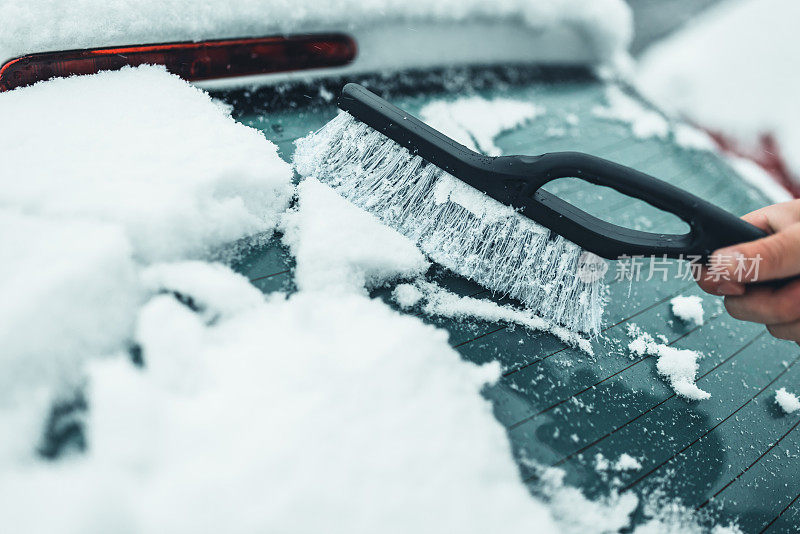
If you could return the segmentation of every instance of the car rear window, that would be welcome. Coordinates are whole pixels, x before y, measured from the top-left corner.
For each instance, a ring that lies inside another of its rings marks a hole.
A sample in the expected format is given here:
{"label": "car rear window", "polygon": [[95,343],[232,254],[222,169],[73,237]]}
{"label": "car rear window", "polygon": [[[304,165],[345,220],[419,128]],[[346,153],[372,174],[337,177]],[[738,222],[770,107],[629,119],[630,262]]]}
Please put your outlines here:
{"label": "car rear window", "polygon": [[[721,521],[737,518],[744,531],[757,531],[767,527],[787,531],[800,520],[796,495],[785,492],[797,478],[798,417],[781,417],[773,401],[774,390],[800,382],[797,345],[766,336],[763,326],[737,321],[726,314],[720,300],[701,293],[692,281],[678,276],[676,263],[671,263],[667,273],[647,282],[649,262],[644,261],[641,281],[615,280],[619,267],[613,261],[606,276],[610,289],[602,333],[592,357],[569,346],[549,334],[482,320],[423,319],[449,331],[451,345],[467,360],[478,363],[498,360],[504,369],[502,378],[483,393],[492,403],[496,417],[507,429],[522,476],[536,492],[536,471],[528,466],[527,459],[565,469],[568,482],[578,485],[590,496],[604,495],[614,488],[667,499],[679,498],[686,507],[702,509]],[[535,154],[565,150],[584,151],[628,165],[674,184],[739,215],[770,203],[766,197],[740,178],[716,152],[688,145],[676,136],[674,125],[665,135],[637,135],[629,123],[605,116],[600,110],[608,105],[609,85],[584,71],[518,67],[441,73],[416,73],[359,80],[415,115],[424,104],[476,94],[487,98],[502,97],[534,103],[547,109],[542,116],[494,139],[504,154]],[[290,160],[295,140],[322,126],[337,113],[333,97],[338,81],[325,84],[217,93],[215,97],[232,104],[236,119],[260,130],[277,145],[283,158]],[[661,232],[680,232],[680,222],[648,206],[607,191],[599,195],[584,184],[567,181],[553,184],[550,190],[596,215],[638,229]],[[654,356],[633,354],[628,348],[631,327],[662,337],[667,346],[700,351],[697,385],[712,395],[708,401],[692,402],[679,397],[657,374]],[[293,291],[293,260],[278,238],[246,255],[234,266],[264,292]],[[477,285],[434,266],[428,277],[456,294],[505,302]],[[702,325],[683,323],[670,312],[670,299],[683,295],[701,295],[706,318]],[[636,459],[641,467],[610,473],[602,468],[602,459],[615,460],[626,454]],[[392,304],[390,287],[373,292]],[[625,88],[615,87],[646,108],[647,104]]]}

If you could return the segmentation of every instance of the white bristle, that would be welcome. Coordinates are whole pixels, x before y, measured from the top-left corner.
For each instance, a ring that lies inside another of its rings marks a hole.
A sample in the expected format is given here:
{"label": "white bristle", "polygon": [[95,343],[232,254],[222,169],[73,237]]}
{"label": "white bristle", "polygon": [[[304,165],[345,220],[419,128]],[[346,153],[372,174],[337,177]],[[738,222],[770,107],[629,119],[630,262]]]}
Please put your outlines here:
{"label": "white bristle", "polygon": [[302,176],[312,176],[329,185],[354,204],[368,211],[415,242],[435,262],[498,293],[515,298],[544,318],[573,330],[594,335],[599,332],[604,303],[605,287],[601,279],[595,280],[577,276],[581,259],[582,249],[422,159],[343,111],[320,130],[298,141],[294,157],[295,168]]}

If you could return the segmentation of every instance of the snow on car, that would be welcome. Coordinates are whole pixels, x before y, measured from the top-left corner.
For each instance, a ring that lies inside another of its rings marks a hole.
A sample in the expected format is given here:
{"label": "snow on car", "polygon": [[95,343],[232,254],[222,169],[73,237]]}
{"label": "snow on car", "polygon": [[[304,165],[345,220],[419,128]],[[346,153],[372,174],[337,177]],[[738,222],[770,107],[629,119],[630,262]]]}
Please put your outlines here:
{"label": "snow on car", "polygon": [[[631,87],[607,80],[625,62],[631,17],[621,1],[404,2],[288,3],[264,0],[202,6],[189,2],[129,4],[83,0],[53,16],[51,3],[9,1],[1,5],[0,112],[9,126],[0,130],[0,244],[3,250],[0,310],[0,515],[11,530],[29,532],[188,531],[508,532],[735,531],[765,528],[788,531],[797,518],[796,415],[772,417],[761,401],[777,391],[783,407],[800,371],[794,349],[724,315],[718,300],[699,297],[679,266],[643,262],[641,279],[627,278],[617,264],[608,265],[609,290],[603,334],[591,340],[545,321],[530,311],[430,262],[412,242],[314,180],[299,182],[289,166],[296,142],[337,115],[333,97],[345,81],[359,81],[486,154],[583,150],[639,168],[741,213],[770,202],[768,196],[741,177],[704,134],[646,103]],[[564,178],[546,187],[574,204],[618,224],[653,231],[678,231],[682,222],[625,197]]]}

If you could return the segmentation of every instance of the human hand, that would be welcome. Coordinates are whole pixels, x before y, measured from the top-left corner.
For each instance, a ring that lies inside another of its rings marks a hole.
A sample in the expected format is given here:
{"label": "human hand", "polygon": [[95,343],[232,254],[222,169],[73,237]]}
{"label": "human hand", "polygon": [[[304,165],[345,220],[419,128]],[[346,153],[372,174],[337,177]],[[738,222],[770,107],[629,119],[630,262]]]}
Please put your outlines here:
{"label": "human hand", "polygon": [[[741,320],[765,324],[769,332],[775,337],[800,343],[800,278],[778,285],[753,285],[749,283],[792,278],[800,274],[800,199],[761,208],[746,215],[743,219],[771,234],[765,238],[720,249],[713,254],[710,263],[712,267],[703,269],[698,284],[705,291],[712,294],[725,296],[725,307],[731,316]],[[756,262],[758,266],[756,270],[737,269],[737,260]]]}

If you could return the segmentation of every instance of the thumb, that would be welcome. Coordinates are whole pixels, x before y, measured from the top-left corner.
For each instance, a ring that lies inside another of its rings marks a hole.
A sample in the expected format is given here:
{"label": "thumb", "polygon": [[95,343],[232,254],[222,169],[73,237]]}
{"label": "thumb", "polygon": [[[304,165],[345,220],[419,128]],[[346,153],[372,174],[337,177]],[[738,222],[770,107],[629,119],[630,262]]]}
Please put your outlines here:
{"label": "thumb", "polygon": [[800,223],[794,223],[779,232],[757,240],[724,248],[717,251],[712,255],[711,262],[712,268],[725,269],[732,280],[743,282],[751,282],[786,278],[800,274]]}

